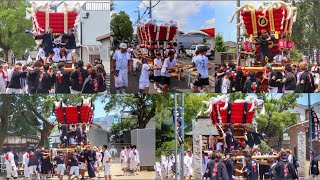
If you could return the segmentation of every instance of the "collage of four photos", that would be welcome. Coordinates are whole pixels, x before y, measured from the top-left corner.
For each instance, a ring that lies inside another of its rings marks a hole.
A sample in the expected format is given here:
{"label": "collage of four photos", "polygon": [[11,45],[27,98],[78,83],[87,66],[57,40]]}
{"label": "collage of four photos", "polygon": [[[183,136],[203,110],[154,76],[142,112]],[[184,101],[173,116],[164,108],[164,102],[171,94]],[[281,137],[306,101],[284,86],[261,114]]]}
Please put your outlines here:
{"label": "collage of four photos", "polygon": [[306,0],[249,1],[245,0],[222,1],[120,0],[91,1],[59,0],[47,1],[15,0],[11,1],[0,1],[0,179],[49,180],[119,179],[194,180],[318,180],[320,172],[319,166],[320,156],[320,65],[320,34],[320,1]]}

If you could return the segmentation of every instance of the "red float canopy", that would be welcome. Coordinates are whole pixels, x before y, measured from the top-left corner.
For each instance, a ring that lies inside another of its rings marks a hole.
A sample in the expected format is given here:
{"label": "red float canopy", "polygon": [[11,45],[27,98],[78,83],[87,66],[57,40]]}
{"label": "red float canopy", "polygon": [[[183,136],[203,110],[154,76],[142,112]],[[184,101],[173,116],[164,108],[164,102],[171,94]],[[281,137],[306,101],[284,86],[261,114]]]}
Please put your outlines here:
{"label": "red float canopy", "polygon": [[204,32],[213,37],[215,37],[215,28],[209,28],[207,29],[203,29],[200,31]]}
{"label": "red float canopy", "polygon": [[217,104],[213,104],[212,107],[212,111],[210,115],[210,119],[212,120],[213,124],[218,123],[219,123],[219,116],[221,119],[222,123],[238,123],[247,124],[247,123],[251,124],[253,120],[255,111],[255,109],[251,112],[249,112],[250,109],[252,104],[246,103],[238,103],[232,102],[234,103],[229,103],[228,108],[225,110],[220,110],[220,108],[224,107],[226,103],[222,102],[218,102]]}
{"label": "red float canopy", "polygon": [[91,123],[93,115],[93,108],[87,105],[82,105],[84,106],[72,106],[66,107],[54,108],[55,113],[58,121],[62,124],[67,124],[86,123]]}

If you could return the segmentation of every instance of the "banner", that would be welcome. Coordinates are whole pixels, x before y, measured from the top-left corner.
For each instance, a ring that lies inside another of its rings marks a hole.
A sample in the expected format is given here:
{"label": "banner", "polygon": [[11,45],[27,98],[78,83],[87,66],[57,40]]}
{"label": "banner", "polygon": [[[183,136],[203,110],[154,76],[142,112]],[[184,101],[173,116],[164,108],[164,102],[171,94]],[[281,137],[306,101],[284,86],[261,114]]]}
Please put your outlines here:
{"label": "banner", "polygon": [[316,113],[313,108],[311,108],[311,112],[312,128],[312,139],[318,141],[320,138],[320,122],[319,118],[318,118]]}

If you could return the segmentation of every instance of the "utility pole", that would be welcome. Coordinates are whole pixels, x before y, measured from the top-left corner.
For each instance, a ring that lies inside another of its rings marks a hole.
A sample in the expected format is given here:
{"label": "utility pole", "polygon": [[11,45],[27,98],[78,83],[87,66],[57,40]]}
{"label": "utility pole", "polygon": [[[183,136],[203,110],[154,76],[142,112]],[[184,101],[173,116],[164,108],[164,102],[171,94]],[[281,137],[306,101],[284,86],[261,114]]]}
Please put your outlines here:
{"label": "utility pole", "polygon": [[139,22],[141,18],[140,14],[140,10],[138,6],[137,8],[138,9],[133,12],[138,13],[138,17],[137,24]]}
{"label": "utility pole", "polygon": [[[240,26],[235,27],[237,28],[237,53],[238,65],[240,65],[240,48],[241,50],[239,43],[238,43],[240,36]],[[241,23],[240,22],[240,11],[238,11],[237,14],[237,24]],[[240,6],[240,0],[237,0],[237,8],[241,7]]]}
{"label": "utility pole", "polygon": [[[181,126],[180,128],[182,141],[184,142],[184,127],[185,129],[184,120],[184,93],[182,93],[181,96],[181,105],[180,110],[181,122]],[[181,180],[185,179],[184,178],[184,143],[182,143],[181,146],[180,159],[181,157],[180,163],[181,161]]]}
{"label": "utility pole", "polygon": [[177,171],[177,154],[178,156],[177,149],[177,134],[178,136],[176,128],[177,126],[177,93],[175,93],[174,96],[174,117],[173,115],[174,119],[174,132],[175,140],[174,138],[175,152],[175,173],[176,171],[175,176],[175,180],[179,179],[178,178]]}
{"label": "utility pole", "polygon": [[152,18],[152,2],[153,1],[149,0],[149,18]]}

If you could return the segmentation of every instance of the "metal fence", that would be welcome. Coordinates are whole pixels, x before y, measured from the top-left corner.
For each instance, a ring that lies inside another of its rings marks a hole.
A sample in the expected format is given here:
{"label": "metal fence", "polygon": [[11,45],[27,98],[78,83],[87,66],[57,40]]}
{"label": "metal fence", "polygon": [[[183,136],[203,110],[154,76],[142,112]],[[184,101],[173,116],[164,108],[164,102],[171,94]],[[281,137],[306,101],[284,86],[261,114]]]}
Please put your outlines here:
{"label": "metal fence", "polygon": [[110,9],[111,3],[109,2],[86,2],[82,7],[83,10],[86,11],[110,11]]}

